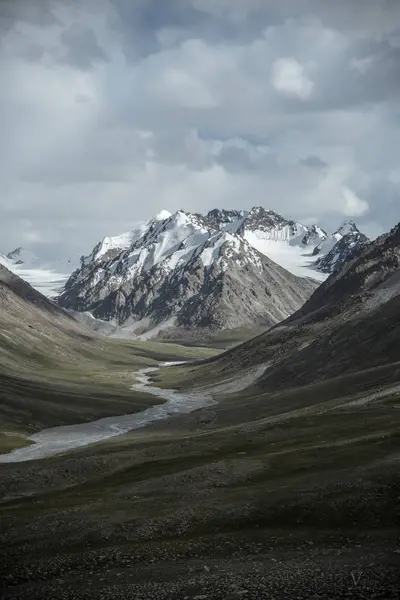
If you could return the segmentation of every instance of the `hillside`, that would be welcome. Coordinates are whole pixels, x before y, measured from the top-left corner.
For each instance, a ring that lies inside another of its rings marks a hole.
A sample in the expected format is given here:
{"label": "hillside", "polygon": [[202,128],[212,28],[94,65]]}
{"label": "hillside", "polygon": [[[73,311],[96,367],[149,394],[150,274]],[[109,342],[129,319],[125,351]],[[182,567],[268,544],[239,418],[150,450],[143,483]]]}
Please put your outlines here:
{"label": "hillside", "polygon": [[207,350],[187,349],[172,345],[167,346],[139,344],[135,346],[99,337],[74,319],[66,312],[0,264],[0,451],[4,432],[8,435],[13,432],[34,431],[45,427],[93,420],[97,418],[118,414],[133,413],[157,402],[157,399],[147,394],[136,394],[131,391],[132,372],[139,368],[156,364],[161,360],[176,360],[210,355]]}
{"label": "hillside", "polygon": [[[310,384],[316,381],[383,366],[393,363],[392,374],[394,381],[398,373],[397,366],[400,332],[398,317],[400,302],[400,224],[393,230],[361,248],[358,254],[324,282],[301,308],[288,318],[265,333],[226,352],[210,364],[193,368],[189,378],[191,382],[196,381],[196,372],[199,381],[216,380],[232,369],[243,369],[257,365],[265,365],[265,372],[258,384],[261,388],[269,391]],[[177,378],[179,369],[175,369]],[[181,369],[184,381],[184,369]]]}

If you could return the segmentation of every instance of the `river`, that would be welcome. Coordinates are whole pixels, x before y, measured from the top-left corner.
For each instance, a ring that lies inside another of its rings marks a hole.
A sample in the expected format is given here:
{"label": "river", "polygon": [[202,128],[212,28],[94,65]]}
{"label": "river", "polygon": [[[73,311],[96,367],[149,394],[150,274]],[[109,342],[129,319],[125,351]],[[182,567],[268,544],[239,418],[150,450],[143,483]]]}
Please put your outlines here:
{"label": "river", "polygon": [[[130,388],[134,391],[145,392],[166,400],[163,404],[152,406],[143,411],[135,413],[103,418],[92,422],[73,425],[54,427],[45,429],[26,438],[34,443],[6,454],[0,454],[0,463],[13,463],[45,458],[114,437],[145,426],[159,420],[164,420],[175,415],[191,412],[198,409],[215,404],[213,395],[205,393],[180,393],[174,390],[161,388],[150,385],[150,373],[156,370],[160,367],[153,367],[140,370],[136,375],[136,383]],[[159,366],[171,366],[178,363],[165,363]]]}

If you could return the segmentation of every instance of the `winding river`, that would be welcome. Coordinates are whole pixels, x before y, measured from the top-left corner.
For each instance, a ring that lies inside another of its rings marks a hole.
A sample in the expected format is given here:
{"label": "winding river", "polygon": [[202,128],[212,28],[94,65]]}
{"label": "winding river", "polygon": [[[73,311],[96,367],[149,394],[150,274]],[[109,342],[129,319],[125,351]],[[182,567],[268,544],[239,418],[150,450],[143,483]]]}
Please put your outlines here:
{"label": "winding river", "polygon": [[[166,400],[163,404],[152,406],[143,411],[136,413],[104,418],[87,423],[49,428],[27,437],[33,444],[13,451],[7,454],[0,454],[0,463],[6,463],[21,462],[49,457],[56,454],[92,444],[145,426],[159,420],[163,420],[178,414],[188,413],[198,409],[215,404],[212,394],[201,393],[180,393],[170,389],[164,389],[150,385],[150,372],[156,371],[160,367],[150,367],[142,370],[135,374],[136,383],[130,388],[134,391],[145,392]],[[165,363],[159,366],[171,366],[178,363]]]}

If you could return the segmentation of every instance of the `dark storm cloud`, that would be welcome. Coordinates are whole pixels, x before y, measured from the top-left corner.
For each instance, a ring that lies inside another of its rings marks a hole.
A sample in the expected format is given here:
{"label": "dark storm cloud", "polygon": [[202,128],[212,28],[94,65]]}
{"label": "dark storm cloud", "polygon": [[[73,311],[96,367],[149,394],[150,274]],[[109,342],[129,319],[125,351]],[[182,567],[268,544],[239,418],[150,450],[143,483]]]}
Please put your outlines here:
{"label": "dark storm cloud", "polygon": [[315,155],[310,155],[300,160],[299,163],[300,164],[309,168],[318,170],[327,168],[328,164],[319,157]]}

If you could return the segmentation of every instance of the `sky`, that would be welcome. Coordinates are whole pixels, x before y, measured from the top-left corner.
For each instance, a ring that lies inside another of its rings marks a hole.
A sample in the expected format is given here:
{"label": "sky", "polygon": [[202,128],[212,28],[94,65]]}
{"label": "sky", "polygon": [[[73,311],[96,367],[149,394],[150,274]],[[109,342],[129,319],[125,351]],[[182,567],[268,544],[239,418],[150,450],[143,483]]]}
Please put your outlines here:
{"label": "sky", "polygon": [[129,230],[135,222],[149,218],[163,209],[204,212],[216,207],[246,209],[260,205],[307,224],[317,222],[329,230],[352,218],[366,234],[375,237],[400,221],[400,4],[399,0],[95,0],[0,0],[0,253],[21,245],[52,261],[88,254],[100,238]]}

